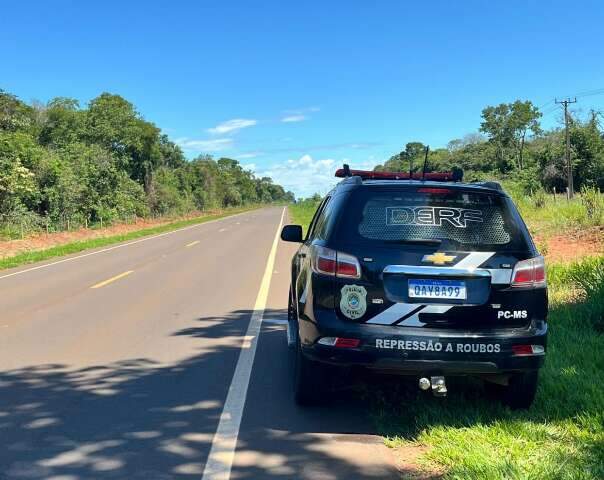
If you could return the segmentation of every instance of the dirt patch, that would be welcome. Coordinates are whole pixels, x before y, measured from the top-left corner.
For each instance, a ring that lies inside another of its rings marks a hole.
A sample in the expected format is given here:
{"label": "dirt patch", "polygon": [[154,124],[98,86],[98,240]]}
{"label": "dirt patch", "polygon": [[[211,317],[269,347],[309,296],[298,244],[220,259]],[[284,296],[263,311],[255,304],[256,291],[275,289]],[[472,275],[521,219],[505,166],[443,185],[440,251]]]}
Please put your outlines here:
{"label": "dirt patch", "polygon": [[594,256],[604,254],[604,226],[600,226],[587,229],[566,232],[563,234],[555,235],[545,239],[535,236],[535,240],[537,245],[544,254],[547,261],[559,263],[567,263],[575,261],[586,256]]}
{"label": "dirt patch", "polygon": [[53,247],[80,241],[103,237],[108,237],[159,226],[179,221],[220,213],[216,211],[198,212],[180,217],[165,217],[154,219],[145,219],[139,218],[131,223],[126,223],[116,224],[100,229],[88,229],[82,228],[76,230],[52,233],[41,233],[32,235],[24,239],[0,241],[0,258],[5,258],[14,256],[21,253],[43,250]]}
{"label": "dirt patch", "polygon": [[406,480],[434,480],[441,479],[445,472],[435,467],[431,468],[419,462],[420,457],[424,455],[430,448],[424,445],[405,445],[394,449],[395,453],[396,465],[401,475],[401,479]]}

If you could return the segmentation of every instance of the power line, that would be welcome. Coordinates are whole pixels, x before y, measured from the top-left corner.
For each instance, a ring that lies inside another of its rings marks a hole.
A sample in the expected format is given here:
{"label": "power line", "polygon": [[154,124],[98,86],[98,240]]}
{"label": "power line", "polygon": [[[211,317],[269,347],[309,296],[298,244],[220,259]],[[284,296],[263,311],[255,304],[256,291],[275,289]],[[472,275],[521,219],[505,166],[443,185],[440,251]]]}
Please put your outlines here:
{"label": "power line", "polygon": [[[588,90],[580,92],[574,95],[569,96],[568,98],[573,97],[576,99],[582,98],[599,95],[604,95],[604,88],[600,88],[598,89]],[[558,109],[557,104],[542,111],[542,116],[547,116],[557,111]],[[538,107],[540,110],[551,103],[561,103],[554,100],[552,100]],[[574,101],[570,103],[575,103]]]}
{"label": "power line", "polygon": [[549,100],[549,101],[543,104],[538,106],[537,108],[541,109],[553,103],[555,101],[553,100]]}
{"label": "power line", "polygon": [[567,175],[568,195],[569,199],[572,199],[574,194],[573,179],[572,170],[572,166],[570,158],[570,149],[569,126],[569,122],[568,105],[573,103],[577,103],[577,98],[571,101],[568,97],[566,100],[558,101],[555,99],[555,104],[562,104],[564,108],[565,130],[565,149],[567,169]]}
{"label": "power line", "polygon": [[[596,88],[598,89],[587,90],[581,91],[571,95],[568,95],[567,98],[574,97],[575,99],[604,94],[604,88]],[[541,110],[546,107],[552,104],[556,103],[555,100],[550,100],[542,104],[537,107]],[[545,115],[550,113],[558,109],[554,105],[553,109],[549,108],[545,111],[541,112]]]}
{"label": "power line", "polygon": [[575,95],[573,95],[574,97],[579,98],[604,94],[604,88],[598,88],[600,89],[591,90],[578,93]]}
{"label": "power line", "polygon": [[541,112],[544,116],[559,110],[557,105],[553,105],[555,106],[548,108],[548,109]]}

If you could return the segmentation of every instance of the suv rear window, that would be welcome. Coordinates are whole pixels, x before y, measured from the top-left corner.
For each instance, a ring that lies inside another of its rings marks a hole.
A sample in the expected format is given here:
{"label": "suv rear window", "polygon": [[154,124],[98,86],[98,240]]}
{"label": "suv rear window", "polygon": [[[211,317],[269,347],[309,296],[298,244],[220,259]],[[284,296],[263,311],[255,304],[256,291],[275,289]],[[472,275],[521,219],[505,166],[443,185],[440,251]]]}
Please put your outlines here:
{"label": "suv rear window", "polygon": [[421,188],[389,190],[361,189],[354,192],[338,225],[337,238],[350,242],[399,244],[427,241],[442,241],[442,248],[482,250],[490,249],[505,250],[528,250],[528,246],[524,227],[510,199],[500,195],[456,189]]}

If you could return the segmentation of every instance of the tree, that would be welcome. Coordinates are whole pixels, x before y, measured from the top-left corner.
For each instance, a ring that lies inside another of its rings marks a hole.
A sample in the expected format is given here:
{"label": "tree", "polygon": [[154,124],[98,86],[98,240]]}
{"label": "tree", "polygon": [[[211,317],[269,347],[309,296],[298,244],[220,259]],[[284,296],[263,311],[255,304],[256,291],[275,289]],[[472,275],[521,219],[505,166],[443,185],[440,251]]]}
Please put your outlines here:
{"label": "tree", "polygon": [[5,131],[13,132],[30,128],[33,122],[33,109],[21,101],[15,96],[0,89],[0,131],[4,130]]}
{"label": "tree", "polygon": [[539,121],[541,114],[536,106],[529,101],[522,101],[518,100],[510,104],[503,103],[496,106],[489,106],[482,110],[482,116],[483,120],[480,127],[480,131],[487,134],[490,140],[497,145],[501,165],[505,164],[505,149],[510,147],[515,150],[517,166],[521,171],[524,166],[523,156],[526,139],[529,132],[536,136],[541,133]]}
{"label": "tree", "polygon": [[405,150],[393,156],[381,166],[376,167],[376,171],[409,171],[410,167],[410,162],[412,162],[416,171],[419,164],[418,162],[421,157],[423,163],[423,157],[425,149],[425,145],[420,142],[410,142],[405,145]]}
{"label": "tree", "polygon": [[294,196],[267,178],[259,179],[233,159],[222,158],[217,161],[206,154],[188,162],[179,146],[138,113],[133,104],[118,95],[103,93],[82,108],[76,99],[57,97],[45,104],[38,102],[26,104],[13,95],[0,90],[0,214],[20,217],[22,225],[43,225],[42,216],[58,221],[71,221],[72,225],[102,219],[108,221],[134,215],[145,216],[151,211],[162,213],[183,213],[198,210],[244,205],[255,202],[292,201]]}
{"label": "tree", "polygon": [[575,185],[578,191],[584,186],[595,186],[604,190],[604,139],[599,128],[597,113],[592,111],[588,120],[584,122],[576,121],[572,122],[570,130],[570,141],[572,148],[572,153],[574,158],[573,165],[573,177]]}
{"label": "tree", "polygon": [[184,167],[187,163],[185,157],[181,148],[173,142],[169,140],[168,135],[162,134],[159,138],[159,147],[161,158],[161,164],[169,168],[175,169]]}
{"label": "tree", "polygon": [[7,212],[18,204],[34,210],[40,194],[36,175],[40,170],[47,152],[36,144],[35,140],[26,133],[20,132],[0,132],[0,212]]}
{"label": "tree", "polygon": [[50,101],[46,106],[44,123],[40,127],[39,140],[40,144],[55,148],[60,148],[75,142],[81,141],[84,136],[84,119],[85,112],[80,111],[78,100],[62,97],[57,97]]}
{"label": "tree", "polygon": [[118,95],[104,93],[91,101],[89,107],[87,115],[86,128],[88,139],[91,143],[97,143],[115,153],[122,159],[132,178],[142,183],[148,195],[152,195],[151,190],[154,184],[152,180],[153,170],[161,164],[162,156],[162,151],[160,143],[160,130],[153,124],[142,119],[132,104]]}

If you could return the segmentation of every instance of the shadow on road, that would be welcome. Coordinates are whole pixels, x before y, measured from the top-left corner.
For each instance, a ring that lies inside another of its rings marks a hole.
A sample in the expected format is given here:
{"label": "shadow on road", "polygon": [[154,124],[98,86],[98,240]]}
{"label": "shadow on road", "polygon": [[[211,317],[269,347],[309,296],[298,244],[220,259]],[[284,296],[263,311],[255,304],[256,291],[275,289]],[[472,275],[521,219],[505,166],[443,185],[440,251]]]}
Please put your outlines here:
{"label": "shadow on road", "polygon": [[[58,364],[40,365],[0,372],[0,478],[23,479],[135,479],[200,478],[239,352],[240,342],[250,317],[251,311],[238,311],[225,318],[200,318],[195,327],[175,332],[174,336],[183,336],[218,341],[200,343],[200,354],[176,364],[160,365],[143,358],[80,369]],[[339,397],[324,408],[303,410],[294,406],[290,397],[284,328],[270,323],[271,319],[285,319],[284,310],[268,311],[253,371],[238,448],[241,463],[235,466],[233,478],[300,478],[314,472],[327,472],[322,478],[341,478],[332,472],[345,472],[348,478],[385,478],[380,470],[354,463],[324,447],[343,433],[359,433],[359,442],[363,442],[362,434],[371,433],[366,406],[361,399]]]}

